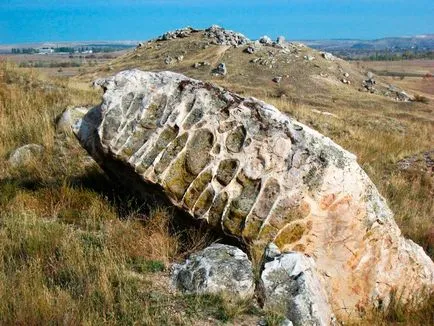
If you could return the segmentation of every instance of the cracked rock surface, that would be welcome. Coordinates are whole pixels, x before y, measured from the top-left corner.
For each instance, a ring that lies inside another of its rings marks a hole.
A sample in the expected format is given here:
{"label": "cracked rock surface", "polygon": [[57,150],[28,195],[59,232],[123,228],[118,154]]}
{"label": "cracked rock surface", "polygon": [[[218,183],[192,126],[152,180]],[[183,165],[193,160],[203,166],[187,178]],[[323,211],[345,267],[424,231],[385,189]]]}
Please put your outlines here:
{"label": "cracked rock surface", "polygon": [[174,285],[179,289],[188,293],[223,293],[236,296],[241,299],[248,299],[253,297],[255,286],[255,282],[251,263],[246,254],[238,248],[233,246],[221,244],[214,244],[204,249],[191,255],[187,261],[183,264],[175,265],[172,273]]}
{"label": "cracked rock surface", "polygon": [[254,98],[244,98],[221,88],[171,72],[156,73],[131,70],[97,82],[105,91],[102,104],[92,109],[74,125],[74,131],[81,143],[102,167],[119,181],[144,193],[148,192],[142,186],[149,187],[194,218],[206,221],[209,225],[241,240],[261,253],[271,241],[283,252],[295,251],[304,253],[314,259],[319,273],[326,276],[322,282],[335,313],[368,306],[376,299],[386,303],[393,288],[403,292],[403,298],[408,298],[426,286],[432,288],[434,281],[434,264],[420,246],[403,238],[386,203],[368,177],[356,162],[356,157],[326,137],[280,112],[274,107]]}
{"label": "cracked rock surface", "polygon": [[300,253],[292,252],[280,255],[265,263],[261,278],[263,284],[264,294],[264,308],[280,312],[289,318],[295,326],[316,325],[323,325],[325,326],[333,324],[334,317],[328,303],[327,296],[322,287],[319,275],[317,275],[314,260]]}

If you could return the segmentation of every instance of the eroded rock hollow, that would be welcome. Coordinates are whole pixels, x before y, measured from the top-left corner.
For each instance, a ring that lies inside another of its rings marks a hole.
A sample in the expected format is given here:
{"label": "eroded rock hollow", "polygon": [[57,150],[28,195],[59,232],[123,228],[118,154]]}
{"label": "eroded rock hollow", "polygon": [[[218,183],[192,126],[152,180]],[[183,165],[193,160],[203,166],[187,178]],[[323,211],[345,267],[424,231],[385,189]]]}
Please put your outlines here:
{"label": "eroded rock hollow", "polygon": [[275,107],[253,98],[244,98],[215,86],[171,72],[156,73],[131,70],[97,82],[105,91],[101,105],[92,109],[74,125],[74,131],[81,143],[102,167],[130,187],[137,186],[137,180],[146,185],[155,185],[170,202],[197,219],[206,220],[210,225],[238,238],[260,252],[269,242],[274,242],[282,252],[294,251],[301,252],[314,259],[334,312],[348,314],[348,309],[362,309],[373,302],[387,303],[392,290],[403,291],[403,297],[407,298],[427,287],[432,289],[434,278],[434,264],[418,245],[402,237],[391,212],[373,184],[357,163],[356,157],[324,136],[278,111]]}

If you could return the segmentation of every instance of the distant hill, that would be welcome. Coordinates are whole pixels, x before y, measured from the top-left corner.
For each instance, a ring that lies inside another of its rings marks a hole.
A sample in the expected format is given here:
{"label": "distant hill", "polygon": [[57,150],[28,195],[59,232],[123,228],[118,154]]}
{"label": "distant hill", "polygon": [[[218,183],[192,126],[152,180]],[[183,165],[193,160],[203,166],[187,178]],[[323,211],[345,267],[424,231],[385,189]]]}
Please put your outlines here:
{"label": "distant hill", "polygon": [[323,40],[303,40],[300,41],[313,48],[331,52],[343,56],[347,56],[351,58],[353,56],[367,56],[373,53],[404,53],[407,51],[417,54],[418,53],[425,53],[434,51],[434,34],[423,35],[404,37],[391,37],[372,40],[341,39]]}

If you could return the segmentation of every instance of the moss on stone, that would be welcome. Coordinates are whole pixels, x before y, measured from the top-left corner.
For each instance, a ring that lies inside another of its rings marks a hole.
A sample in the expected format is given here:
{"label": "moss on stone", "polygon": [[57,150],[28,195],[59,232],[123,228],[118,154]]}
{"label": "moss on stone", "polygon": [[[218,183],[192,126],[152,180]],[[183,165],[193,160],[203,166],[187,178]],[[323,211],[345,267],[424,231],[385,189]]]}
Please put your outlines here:
{"label": "moss on stone", "polygon": [[283,229],[281,230],[274,241],[276,245],[280,248],[282,248],[286,245],[293,243],[301,239],[306,229],[304,223],[300,222],[294,222],[296,223],[289,224]]}

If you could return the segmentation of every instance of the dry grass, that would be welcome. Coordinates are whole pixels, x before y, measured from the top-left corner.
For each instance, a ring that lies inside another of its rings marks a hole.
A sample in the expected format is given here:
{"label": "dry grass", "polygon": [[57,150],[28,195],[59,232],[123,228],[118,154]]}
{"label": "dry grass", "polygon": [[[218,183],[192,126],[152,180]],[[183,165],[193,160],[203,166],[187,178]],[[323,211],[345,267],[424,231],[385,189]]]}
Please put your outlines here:
{"label": "dry grass", "polygon": [[[145,207],[113,187],[97,166],[83,167],[81,159],[85,154],[83,150],[72,147],[66,156],[59,156],[59,144],[55,142],[54,119],[67,106],[94,103],[99,97],[97,92],[65,80],[42,80],[40,75],[33,71],[22,72],[10,63],[1,62],[0,67],[0,176],[0,325],[38,325],[53,324],[73,325],[114,324],[129,325],[187,325],[208,323],[208,317],[217,322],[242,320],[244,315],[253,311],[249,304],[232,302],[219,296],[190,296],[174,293],[171,289],[167,270],[169,263],[205,246],[215,239],[199,228],[184,229],[175,223],[176,212],[156,207]],[[6,159],[11,150],[27,143],[39,143],[46,147],[43,156],[17,168],[11,168]]]}
{"label": "dry grass", "polygon": [[[99,94],[80,83],[69,80],[43,80],[39,74],[31,70],[24,73],[11,64],[2,62],[0,68],[0,193],[0,324],[34,325],[39,324],[122,324],[169,325],[212,324],[231,321],[239,325],[241,318],[259,313],[247,303],[236,303],[218,296],[184,296],[169,291],[166,268],[169,263],[207,245],[214,238],[200,229],[184,229],[173,225],[176,213],[156,208],[143,207],[114,188],[96,166],[84,168],[79,158],[86,154],[80,148],[72,148],[68,156],[59,158],[55,141],[54,118],[67,106],[93,104],[99,99]],[[336,96],[336,104],[325,109],[338,117],[325,116],[312,111],[316,106],[285,98],[275,98],[275,91],[259,90],[255,85],[243,87],[229,83],[228,87],[249,95],[257,96],[316,129],[357,155],[360,163],[386,198],[396,215],[396,219],[404,234],[423,246],[432,258],[434,254],[433,232],[434,188],[432,177],[417,171],[398,171],[395,162],[408,155],[430,149],[434,143],[433,122],[425,104],[415,104],[409,109],[401,105],[392,106],[380,99],[372,104],[362,95],[360,103],[350,108]],[[407,315],[411,308],[395,300],[386,312],[371,311],[365,315],[366,324],[432,324],[433,298],[424,301],[410,319]],[[22,168],[12,169],[6,159],[11,150],[28,143],[43,144],[46,149],[42,157]],[[277,325],[282,317],[269,312],[266,316],[268,323]],[[380,103],[386,103],[382,108],[375,107]]]}

